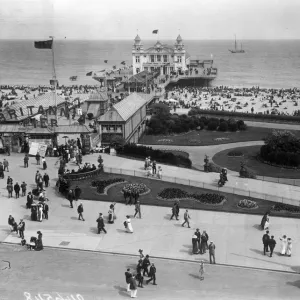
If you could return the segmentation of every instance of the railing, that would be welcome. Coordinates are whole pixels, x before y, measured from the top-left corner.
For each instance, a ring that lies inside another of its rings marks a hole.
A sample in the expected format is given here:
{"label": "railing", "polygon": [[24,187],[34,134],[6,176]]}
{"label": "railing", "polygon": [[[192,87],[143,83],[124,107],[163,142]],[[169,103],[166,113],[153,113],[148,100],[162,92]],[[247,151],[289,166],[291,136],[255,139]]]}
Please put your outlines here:
{"label": "railing", "polygon": [[260,180],[268,182],[271,182],[283,184],[296,186],[300,186],[300,179],[291,179],[285,178],[273,177],[261,176],[257,176],[257,179]]}
{"label": "railing", "polygon": [[82,180],[93,177],[99,174],[104,171],[103,170],[99,168],[97,169],[89,172],[79,173],[71,173],[64,175],[63,176],[64,179],[73,181],[78,180]]}
{"label": "railing", "polygon": [[300,206],[300,199],[293,199],[282,197],[275,195],[260,193],[248,190],[244,190],[236,188],[224,186],[220,188],[217,184],[213,185],[198,181],[185,179],[163,175],[161,179],[157,177],[147,177],[146,171],[129,170],[116,168],[104,167],[104,172],[115,174],[119,174],[132,176],[139,177],[146,177],[155,180],[160,180],[164,181],[183,185],[190,186],[227,193],[231,193],[237,195],[265,200],[266,201],[270,201],[292,205],[296,206]]}

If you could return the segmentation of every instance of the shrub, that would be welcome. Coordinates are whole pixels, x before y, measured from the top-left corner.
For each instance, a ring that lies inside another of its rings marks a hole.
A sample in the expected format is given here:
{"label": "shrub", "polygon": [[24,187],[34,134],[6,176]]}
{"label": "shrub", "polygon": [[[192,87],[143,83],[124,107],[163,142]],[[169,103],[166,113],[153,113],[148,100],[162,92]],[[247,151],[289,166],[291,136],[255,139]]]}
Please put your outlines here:
{"label": "shrub", "polygon": [[228,126],[229,130],[233,132],[236,132],[238,130],[238,126],[237,123],[235,123],[231,122],[231,124],[229,121]]}
{"label": "shrub", "polygon": [[166,188],[157,195],[161,198],[167,199],[184,198],[188,198],[189,194],[184,191],[180,190],[182,189],[172,188]]}
{"label": "shrub", "polygon": [[246,124],[241,124],[243,125],[239,125],[241,126],[237,128],[241,131],[246,131],[248,127],[247,126]]}
{"label": "shrub", "polygon": [[224,121],[220,123],[218,130],[224,132],[226,132],[228,130],[228,126],[227,122]]}
{"label": "shrub", "polygon": [[287,211],[293,213],[300,213],[300,207],[286,204],[285,204],[278,203],[274,205],[271,210],[278,211]]}
{"label": "shrub", "polygon": [[243,120],[239,120],[236,122],[239,130],[241,126],[246,124],[244,122]]}
{"label": "shrub", "polygon": [[92,120],[94,116],[93,113],[88,113],[87,116],[89,120]]}
{"label": "shrub", "polygon": [[217,130],[218,126],[218,123],[214,121],[210,121],[208,124],[208,125],[207,129],[210,130],[214,131]]}
{"label": "shrub", "polygon": [[212,162],[209,162],[207,168],[207,172],[213,172],[220,173],[222,169],[220,166],[216,165]]}

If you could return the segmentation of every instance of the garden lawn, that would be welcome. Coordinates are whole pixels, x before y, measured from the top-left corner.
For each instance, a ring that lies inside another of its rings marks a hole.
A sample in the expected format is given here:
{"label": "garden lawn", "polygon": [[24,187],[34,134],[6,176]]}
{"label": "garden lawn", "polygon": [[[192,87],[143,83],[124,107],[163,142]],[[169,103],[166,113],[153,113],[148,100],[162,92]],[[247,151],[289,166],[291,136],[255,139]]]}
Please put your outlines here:
{"label": "garden lawn", "polygon": [[[139,144],[154,145],[165,145],[188,146],[195,146],[214,145],[231,143],[251,141],[257,141],[261,140],[274,130],[269,128],[253,127],[249,126],[246,131],[231,132],[209,131],[210,130],[193,131],[176,135],[148,135],[144,134],[139,140]],[[292,131],[296,136],[300,137],[300,131]],[[226,138],[222,140],[214,140],[218,138]]]}
{"label": "garden lawn", "polygon": [[[275,177],[283,178],[296,179],[300,179],[300,171],[298,170],[282,168],[269,165],[264,163],[257,159],[257,155],[260,151],[261,146],[250,146],[246,147],[241,147],[233,148],[221,151],[214,155],[212,159],[214,163],[218,165],[229,169],[238,172],[240,171],[240,165],[241,161],[244,161],[247,167],[254,171],[258,176]],[[244,157],[230,157],[226,154],[233,151],[240,151],[244,153]]]}
{"label": "garden lawn", "polygon": [[[204,193],[216,193],[218,192],[209,190],[166,182],[158,180],[145,178],[136,177],[125,175],[103,173],[96,177],[81,181],[73,181],[71,187],[74,188],[77,184],[82,190],[82,199],[98,201],[108,201],[107,208],[112,202],[125,203],[123,195],[121,192],[125,184],[130,183],[144,183],[151,190],[150,193],[140,197],[141,205],[149,205],[169,207],[171,213],[171,208],[174,202],[174,200],[165,201],[157,199],[158,193],[167,188],[178,188],[191,194],[195,193],[199,194]],[[207,205],[202,204],[196,201],[188,200],[180,200],[180,206],[181,208],[227,212],[262,215],[272,207],[277,202],[273,202],[225,193],[219,193],[225,196],[227,200],[224,204],[219,206]],[[94,180],[106,180],[114,178],[123,178],[128,182],[112,186],[108,191],[107,195],[102,195],[97,192],[96,188],[91,187],[91,182]],[[252,210],[238,208],[237,203],[244,198],[256,201],[259,207],[260,208]],[[286,212],[272,212],[272,216],[300,218],[300,214],[293,214]],[[133,204],[132,206],[132,214],[135,210]]]}

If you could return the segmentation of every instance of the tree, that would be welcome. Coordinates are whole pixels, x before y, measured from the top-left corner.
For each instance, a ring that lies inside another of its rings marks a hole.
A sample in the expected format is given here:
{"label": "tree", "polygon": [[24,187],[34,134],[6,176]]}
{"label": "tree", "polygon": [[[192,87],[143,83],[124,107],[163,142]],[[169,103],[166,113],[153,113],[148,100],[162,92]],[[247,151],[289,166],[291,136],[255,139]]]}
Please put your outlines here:
{"label": "tree", "polygon": [[125,144],[125,139],[120,135],[115,134],[111,136],[110,142],[110,146],[118,148],[123,147]]}
{"label": "tree", "polygon": [[163,118],[167,116],[170,116],[170,108],[166,105],[162,103],[156,103],[152,105],[151,104],[150,108],[153,114],[160,118],[161,117]]}

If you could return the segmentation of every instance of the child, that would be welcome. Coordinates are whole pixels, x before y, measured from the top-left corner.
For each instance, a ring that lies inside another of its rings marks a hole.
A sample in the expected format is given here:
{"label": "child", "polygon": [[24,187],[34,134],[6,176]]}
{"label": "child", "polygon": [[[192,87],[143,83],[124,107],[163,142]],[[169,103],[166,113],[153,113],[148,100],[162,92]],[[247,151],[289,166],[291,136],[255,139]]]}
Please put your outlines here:
{"label": "child", "polygon": [[205,273],[204,267],[204,263],[203,265],[204,261],[202,259],[200,262],[200,270],[199,268],[200,276],[200,280],[204,280],[204,271]]}

